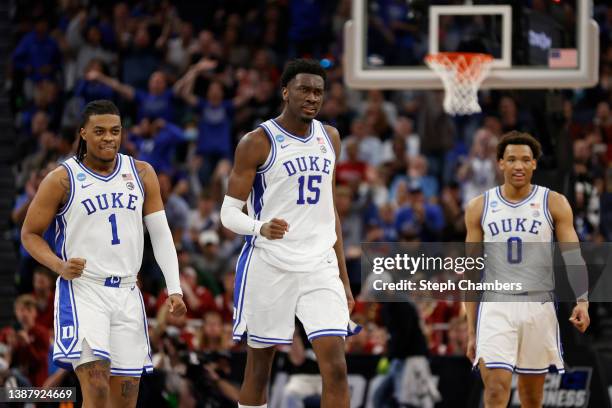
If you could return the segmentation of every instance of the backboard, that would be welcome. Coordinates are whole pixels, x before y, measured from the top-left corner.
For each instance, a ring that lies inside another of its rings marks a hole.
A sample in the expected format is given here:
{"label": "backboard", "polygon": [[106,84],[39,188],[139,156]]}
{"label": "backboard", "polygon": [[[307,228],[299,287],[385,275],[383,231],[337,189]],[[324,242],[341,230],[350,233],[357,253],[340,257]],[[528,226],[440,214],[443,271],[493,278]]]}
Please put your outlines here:
{"label": "backboard", "polygon": [[345,53],[344,60],[345,80],[348,86],[358,89],[443,89],[443,84],[437,75],[424,64],[426,54],[446,51],[483,52],[493,55],[494,61],[491,72],[480,88],[509,89],[556,89],[589,87],[597,84],[599,64],[599,27],[593,19],[591,0],[515,0],[511,1],[489,0],[468,2],[409,0],[352,0],[352,19],[346,23],[344,30]]}

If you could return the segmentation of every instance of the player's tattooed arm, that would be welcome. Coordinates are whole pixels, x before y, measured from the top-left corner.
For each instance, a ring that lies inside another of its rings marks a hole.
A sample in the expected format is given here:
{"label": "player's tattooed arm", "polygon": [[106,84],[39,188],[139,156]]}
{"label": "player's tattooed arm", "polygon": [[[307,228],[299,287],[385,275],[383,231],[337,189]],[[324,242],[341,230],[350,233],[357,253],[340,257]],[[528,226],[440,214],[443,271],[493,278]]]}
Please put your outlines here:
{"label": "player's tattooed arm", "polygon": [[41,183],[28,209],[21,231],[21,239],[24,246],[29,253],[40,263],[59,274],[61,274],[64,268],[64,263],[54,252],[43,237],[45,232],[57,214],[63,203],[65,203],[70,193],[70,181],[66,179],[69,177],[66,168],[60,166],[47,175]]}
{"label": "player's tattooed arm", "polygon": [[143,183],[144,183],[144,180],[147,175],[147,167],[149,166],[142,165],[138,165],[137,163],[137,170],[138,176]]}
{"label": "player's tattooed arm", "polygon": [[135,160],[135,165],[138,175],[143,187],[144,193],[143,215],[145,216],[152,213],[164,210],[164,204],[161,195],[159,179],[153,167],[147,162]]}
{"label": "player's tattooed arm", "polygon": [[62,205],[66,203],[70,197],[71,185],[70,179],[68,174],[64,174],[66,175],[61,175],[59,178],[59,182],[61,189],[63,192],[63,194],[61,202]]}

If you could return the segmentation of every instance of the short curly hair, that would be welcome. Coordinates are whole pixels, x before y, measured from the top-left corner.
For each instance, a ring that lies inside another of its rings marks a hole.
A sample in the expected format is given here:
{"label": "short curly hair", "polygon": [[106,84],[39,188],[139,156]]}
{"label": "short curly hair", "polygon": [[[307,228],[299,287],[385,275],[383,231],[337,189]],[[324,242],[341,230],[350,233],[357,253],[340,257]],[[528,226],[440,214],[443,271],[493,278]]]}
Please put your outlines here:
{"label": "short curly hair", "polygon": [[304,73],[317,75],[323,78],[325,85],[327,82],[327,76],[325,71],[317,60],[309,59],[296,59],[289,62],[286,66],[281,76],[281,84],[282,88],[287,87],[288,83],[300,73]]}
{"label": "short curly hair", "polygon": [[542,148],[540,142],[534,137],[529,133],[513,130],[503,135],[497,146],[497,160],[501,160],[503,158],[505,150],[508,145],[526,145],[530,147],[533,154],[533,158],[537,160],[539,159],[542,153]]}

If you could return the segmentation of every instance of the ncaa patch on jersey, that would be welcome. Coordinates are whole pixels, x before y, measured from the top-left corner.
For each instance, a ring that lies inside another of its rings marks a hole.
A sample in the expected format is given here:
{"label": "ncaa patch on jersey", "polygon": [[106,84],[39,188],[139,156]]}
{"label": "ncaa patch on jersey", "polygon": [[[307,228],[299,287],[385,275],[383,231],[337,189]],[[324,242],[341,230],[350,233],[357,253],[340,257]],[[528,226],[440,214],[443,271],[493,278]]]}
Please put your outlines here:
{"label": "ncaa patch on jersey", "polygon": [[77,180],[80,181],[84,181],[86,179],[86,175],[83,173],[78,173],[77,176]]}
{"label": "ncaa patch on jersey", "polygon": [[126,186],[129,190],[133,190],[134,188],[134,184],[132,182],[128,182],[127,181]]}
{"label": "ncaa patch on jersey", "polygon": [[490,204],[491,207],[494,208],[498,205],[498,202],[496,201],[492,201]]}
{"label": "ncaa patch on jersey", "polygon": [[280,143],[282,143],[285,139],[285,137],[283,135],[279,134],[275,136],[275,139]]}

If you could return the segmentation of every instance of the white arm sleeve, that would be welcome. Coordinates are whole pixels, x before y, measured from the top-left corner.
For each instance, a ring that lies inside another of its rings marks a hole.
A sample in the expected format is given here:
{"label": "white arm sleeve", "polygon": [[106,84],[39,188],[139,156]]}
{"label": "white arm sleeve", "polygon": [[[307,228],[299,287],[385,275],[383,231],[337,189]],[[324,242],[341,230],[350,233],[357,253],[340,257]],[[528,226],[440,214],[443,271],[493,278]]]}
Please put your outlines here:
{"label": "white arm sleeve", "polygon": [[144,216],[144,222],[149,232],[155,258],[160,267],[165,279],[168,295],[175,294],[183,294],[180,285],[178,260],[174,243],[164,210],[163,210]]}
{"label": "white arm sleeve", "polygon": [[241,211],[246,202],[227,195],[225,195],[220,214],[222,224],[227,228],[237,234],[242,235],[254,235],[259,236],[261,227],[264,223],[263,221],[253,219]]}

